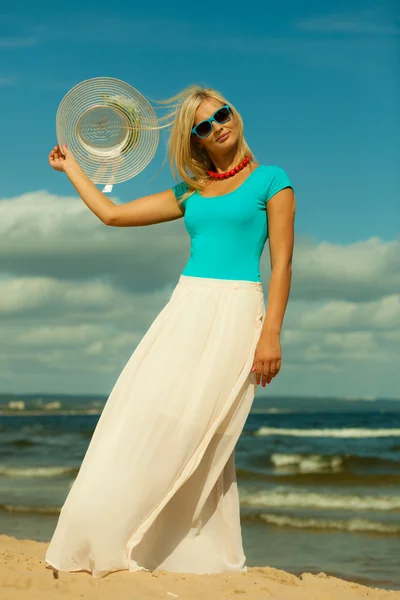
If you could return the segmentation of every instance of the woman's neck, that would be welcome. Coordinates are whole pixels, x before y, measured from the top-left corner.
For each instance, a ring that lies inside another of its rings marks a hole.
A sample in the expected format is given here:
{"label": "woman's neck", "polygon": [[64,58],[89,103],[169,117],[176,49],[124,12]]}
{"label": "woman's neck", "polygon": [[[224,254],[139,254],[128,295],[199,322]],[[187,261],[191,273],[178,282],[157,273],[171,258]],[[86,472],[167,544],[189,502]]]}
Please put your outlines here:
{"label": "woman's neck", "polygon": [[217,172],[226,172],[232,169],[240,163],[241,158],[236,150],[234,153],[223,156],[210,156],[211,159]]}

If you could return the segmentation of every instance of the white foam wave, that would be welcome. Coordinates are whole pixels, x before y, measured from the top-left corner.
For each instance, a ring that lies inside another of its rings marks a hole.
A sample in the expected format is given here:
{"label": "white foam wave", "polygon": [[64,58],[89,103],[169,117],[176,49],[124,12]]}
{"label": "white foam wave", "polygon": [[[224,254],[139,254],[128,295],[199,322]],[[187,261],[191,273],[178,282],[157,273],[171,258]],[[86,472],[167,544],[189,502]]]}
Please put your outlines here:
{"label": "white foam wave", "polygon": [[270,408],[265,408],[267,409],[259,408],[255,408],[251,410],[251,413],[256,414],[290,414],[295,412],[294,410],[288,409],[283,409],[272,407]]}
{"label": "white foam wave", "polygon": [[385,511],[400,510],[400,496],[370,496],[331,494],[326,494],[310,492],[284,492],[276,490],[253,492],[248,492],[245,490],[240,490],[240,501],[243,506],[250,506],[284,508],[310,508],[333,509],[360,510],[368,510]]}
{"label": "white foam wave", "polygon": [[376,532],[390,534],[400,534],[400,526],[375,522],[365,519],[356,518],[348,520],[338,520],[311,518],[301,518],[285,515],[265,514],[261,514],[260,518],[267,523],[273,525],[300,528],[323,529],[328,529],[353,532]]}
{"label": "white foam wave", "polygon": [[346,428],[336,429],[294,429],[284,428],[262,427],[256,431],[254,435],[259,436],[270,436],[277,435],[303,437],[326,437],[349,438],[365,438],[388,437],[400,437],[400,428],[386,429]]}
{"label": "white foam wave", "polygon": [[52,515],[60,513],[60,508],[52,506],[28,506],[12,505],[8,505],[0,504],[0,511],[3,511],[11,513],[27,513],[33,514],[37,513],[42,514],[52,514]]}
{"label": "white foam wave", "polygon": [[[59,410],[61,411],[56,410],[56,407],[53,407],[54,414],[57,414],[57,416],[72,415],[83,415],[81,416],[96,414],[101,414],[102,409],[93,408],[91,409],[81,409]],[[39,407],[32,410],[28,410],[24,409],[21,413],[21,417],[37,416],[38,415],[46,414],[46,409],[42,407]],[[15,412],[15,410],[7,409],[5,410],[0,410],[0,416],[7,415],[13,415]]]}
{"label": "white foam wave", "polygon": [[281,471],[307,473],[330,472],[340,472],[343,468],[343,458],[340,456],[325,456],[321,455],[283,454],[275,453],[271,455],[271,461],[274,466]]}
{"label": "white foam wave", "polygon": [[36,467],[28,468],[6,467],[0,467],[0,476],[17,477],[53,477],[73,472],[75,471],[75,467],[55,466],[53,467]]}

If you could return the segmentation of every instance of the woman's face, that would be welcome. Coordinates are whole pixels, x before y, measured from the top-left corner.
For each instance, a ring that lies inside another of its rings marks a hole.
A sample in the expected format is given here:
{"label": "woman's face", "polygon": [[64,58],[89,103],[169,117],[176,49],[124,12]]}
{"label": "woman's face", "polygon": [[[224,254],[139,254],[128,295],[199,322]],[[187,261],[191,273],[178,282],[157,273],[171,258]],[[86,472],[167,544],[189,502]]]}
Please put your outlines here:
{"label": "woman's face", "polygon": [[[237,124],[233,115],[231,115],[231,118],[228,122],[220,124],[215,121],[212,122],[212,130],[209,136],[205,138],[201,138],[193,133],[194,143],[203,148],[211,155],[215,155],[224,154],[236,146],[239,136]],[[195,126],[202,121],[211,117],[223,104],[217,100],[213,99],[206,99],[199,106],[195,114],[195,120],[193,126]]]}

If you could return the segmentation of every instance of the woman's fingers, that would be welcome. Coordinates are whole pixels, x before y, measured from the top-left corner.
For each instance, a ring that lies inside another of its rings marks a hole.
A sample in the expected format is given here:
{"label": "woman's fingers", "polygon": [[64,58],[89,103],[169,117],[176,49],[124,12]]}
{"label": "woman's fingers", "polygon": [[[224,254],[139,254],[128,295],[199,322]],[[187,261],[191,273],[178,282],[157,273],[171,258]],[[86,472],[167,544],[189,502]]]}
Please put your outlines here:
{"label": "woman's fingers", "polygon": [[57,145],[53,147],[53,148],[50,152],[48,158],[49,163],[51,167],[57,170],[61,170],[62,166],[61,165],[64,159],[64,155],[62,154],[58,145]]}
{"label": "woman's fingers", "polygon": [[259,383],[260,375],[259,362],[258,362],[255,360],[253,368],[255,372],[256,382],[257,386]]}
{"label": "woman's fingers", "polygon": [[270,383],[271,380],[279,373],[281,362],[278,358],[278,360],[264,361],[257,361],[254,363],[252,371],[256,371],[256,382],[258,386],[261,382],[263,386]]}
{"label": "woman's fingers", "polygon": [[274,376],[275,377],[277,373],[276,360],[271,360],[269,366],[269,371],[267,375],[267,383],[271,383],[270,382]]}
{"label": "woman's fingers", "polygon": [[264,364],[266,364],[259,360],[258,362],[257,360],[255,364],[256,368],[256,381],[257,385],[259,385],[261,380],[264,376]]}
{"label": "woman's fingers", "polygon": [[263,363],[262,379],[262,383],[263,387],[265,387],[266,383],[270,383],[272,377],[270,369],[270,364],[272,364],[268,361],[267,361]]}

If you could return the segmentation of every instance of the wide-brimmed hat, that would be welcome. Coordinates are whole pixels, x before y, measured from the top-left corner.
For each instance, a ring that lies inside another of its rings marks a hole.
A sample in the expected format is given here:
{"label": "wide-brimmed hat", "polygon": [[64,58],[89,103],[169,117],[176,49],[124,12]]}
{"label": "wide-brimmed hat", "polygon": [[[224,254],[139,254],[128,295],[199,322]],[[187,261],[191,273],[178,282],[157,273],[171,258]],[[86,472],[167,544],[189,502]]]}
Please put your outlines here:
{"label": "wide-brimmed hat", "polygon": [[73,87],[64,97],[59,105],[56,117],[56,131],[58,143],[61,149],[66,143],[84,171],[94,183],[105,184],[109,192],[113,184],[120,183],[133,177],[142,171],[154,157],[159,141],[159,133],[156,114],[149,102],[137,89],[118,79],[106,77],[87,79]]}

